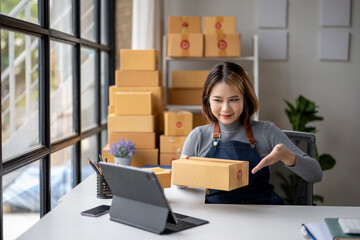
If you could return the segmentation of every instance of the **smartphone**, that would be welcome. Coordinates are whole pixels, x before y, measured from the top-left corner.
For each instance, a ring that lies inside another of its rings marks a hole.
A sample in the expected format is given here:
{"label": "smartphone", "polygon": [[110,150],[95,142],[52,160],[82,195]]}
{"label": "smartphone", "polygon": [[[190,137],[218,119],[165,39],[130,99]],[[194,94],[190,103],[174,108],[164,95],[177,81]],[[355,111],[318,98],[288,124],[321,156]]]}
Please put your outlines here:
{"label": "smartphone", "polygon": [[109,212],[110,206],[108,205],[102,205],[86,210],[82,212],[81,211],[81,215],[86,216],[97,217],[105,214]]}

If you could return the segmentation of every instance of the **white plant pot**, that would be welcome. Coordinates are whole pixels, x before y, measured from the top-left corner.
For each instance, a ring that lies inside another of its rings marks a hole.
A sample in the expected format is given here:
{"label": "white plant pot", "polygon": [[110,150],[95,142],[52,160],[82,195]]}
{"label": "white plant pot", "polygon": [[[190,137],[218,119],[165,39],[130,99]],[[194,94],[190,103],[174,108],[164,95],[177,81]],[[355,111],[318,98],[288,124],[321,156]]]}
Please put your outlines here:
{"label": "white plant pot", "polygon": [[130,166],[131,164],[131,158],[124,158],[114,157],[115,164],[120,165]]}

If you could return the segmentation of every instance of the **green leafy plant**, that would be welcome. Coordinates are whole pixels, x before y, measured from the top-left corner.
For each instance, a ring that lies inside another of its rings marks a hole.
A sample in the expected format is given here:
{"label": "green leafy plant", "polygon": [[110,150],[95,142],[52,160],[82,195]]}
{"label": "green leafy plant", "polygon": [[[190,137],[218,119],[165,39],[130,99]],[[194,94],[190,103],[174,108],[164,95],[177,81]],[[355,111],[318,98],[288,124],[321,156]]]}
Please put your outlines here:
{"label": "green leafy plant", "polygon": [[[301,95],[296,99],[296,106],[292,105],[289,101],[284,100],[288,108],[284,110],[290,122],[294,131],[297,131],[313,133],[315,134],[317,131],[316,127],[308,126],[309,123],[315,121],[322,121],[324,118],[316,114],[318,113],[316,104],[314,102],[307,99]],[[301,179],[300,177],[293,173],[286,177],[281,173],[277,172],[276,174],[280,177],[281,181],[282,181],[280,185],[281,188],[285,194],[284,200],[290,204],[295,204],[296,200],[296,193],[298,184]],[[319,155],[317,147],[315,145],[315,159],[318,160],[323,171],[326,170],[331,169],[336,165],[336,160],[329,154],[325,154]],[[319,195],[313,195],[313,204],[315,205],[320,202],[325,201],[323,197]]]}

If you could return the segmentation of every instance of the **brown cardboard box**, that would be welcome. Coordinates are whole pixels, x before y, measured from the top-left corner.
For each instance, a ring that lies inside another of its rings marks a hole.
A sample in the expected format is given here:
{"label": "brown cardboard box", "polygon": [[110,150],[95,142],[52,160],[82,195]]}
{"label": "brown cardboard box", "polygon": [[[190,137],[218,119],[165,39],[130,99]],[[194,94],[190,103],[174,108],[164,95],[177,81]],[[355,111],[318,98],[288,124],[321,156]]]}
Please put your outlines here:
{"label": "brown cardboard box", "polygon": [[104,162],[106,157],[107,161],[107,162],[114,163],[114,156],[107,151],[110,150],[110,146],[108,143],[102,150],[102,158]]}
{"label": "brown cardboard box", "polygon": [[209,73],[209,71],[172,71],[172,88],[203,88],[204,84]]}
{"label": "brown cardboard box", "polygon": [[118,92],[116,93],[115,94],[115,115],[149,115],[153,114],[152,108],[153,109],[151,92]]}
{"label": "brown cardboard box", "polygon": [[160,153],[160,165],[171,165],[171,162],[174,160],[176,160],[180,158],[181,153]]}
{"label": "brown cardboard box", "polygon": [[120,116],[113,114],[109,114],[108,117],[108,132],[155,132],[155,117],[154,115],[130,116]]}
{"label": "brown cardboard box", "polygon": [[249,161],[242,161],[221,159],[192,157],[188,159],[181,159],[172,161],[172,184],[177,185],[188,186],[221,190],[228,191],[248,185],[249,175]]}
{"label": "brown cardboard box", "polygon": [[120,70],[157,70],[158,68],[158,53],[155,49],[143,50],[121,49],[120,52]]}
{"label": "brown cardboard box", "polygon": [[203,55],[203,34],[199,33],[183,34],[170,33],[172,34],[168,34],[168,43],[167,56],[172,57],[202,57]]}
{"label": "brown cardboard box", "polygon": [[109,132],[108,135],[108,144],[112,144],[122,138],[126,140],[131,140],[136,146],[136,148],[143,149],[155,149],[156,145],[156,136],[155,132],[146,133],[138,132]]}
{"label": "brown cardboard box", "polygon": [[159,71],[130,71],[116,70],[116,86],[121,87],[152,86],[156,87],[157,86],[161,86],[161,79]]}
{"label": "brown cardboard box", "polygon": [[115,111],[115,109],[113,105],[111,106],[110,104],[108,107],[108,114],[113,114]]}
{"label": "brown cardboard box", "polygon": [[146,168],[146,170],[149,170],[154,172],[162,188],[170,188],[171,186],[171,173],[168,171],[159,167],[154,167],[156,168]]}
{"label": "brown cardboard box", "polygon": [[199,16],[169,16],[168,19],[168,33],[201,33],[201,17]]}
{"label": "brown cardboard box", "polygon": [[154,113],[158,113],[163,111],[164,97],[164,92],[162,87],[117,87],[114,85],[109,87],[109,104],[110,106],[114,105],[115,99],[115,93],[118,92],[151,92],[152,94],[153,109]]}
{"label": "brown cardboard box", "polygon": [[171,136],[161,135],[160,138],[160,153],[181,153],[183,145],[187,137],[188,136]]}
{"label": "brown cardboard box", "polygon": [[[131,162],[131,166],[138,167],[142,167],[146,165],[158,165],[158,153],[159,155],[158,149],[136,149],[132,159]],[[104,160],[106,156],[108,162],[113,163],[114,163],[114,156],[106,151],[110,150],[110,145],[108,144],[103,148],[102,153],[103,160]]]}
{"label": "brown cardboard box", "polygon": [[205,116],[201,113],[193,113],[193,128],[197,128],[196,127],[208,124],[208,123]]}
{"label": "brown cardboard box", "polygon": [[169,91],[169,104],[180,105],[201,105],[202,103],[202,97],[203,89],[199,88],[191,88],[193,89],[187,88],[170,88]]}
{"label": "brown cardboard box", "polygon": [[235,57],[239,57],[241,54],[241,35],[239,34],[209,34],[205,35],[205,57],[216,57],[220,56]]}
{"label": "brown cardboard box", "polygon": [[204,16],[203,19],[203,33],[206,34],[231,33],[236,33],[236,17],[234,16]]}
{"label": "brown cardboard box", "polygon": [[131,166],[138,167],[142,167],[146,165],[159,165],[159,150],[157,149],[137,149],[136,151],[135,149],[135,154],[133,155],[132,162]]}
{"label": "brown cardboard box", "polygon": [[193,123],[192,117],[192,113],[187,111],[168,111],[164,112],[164,134],[167,136],[186,136],[191,132]]}

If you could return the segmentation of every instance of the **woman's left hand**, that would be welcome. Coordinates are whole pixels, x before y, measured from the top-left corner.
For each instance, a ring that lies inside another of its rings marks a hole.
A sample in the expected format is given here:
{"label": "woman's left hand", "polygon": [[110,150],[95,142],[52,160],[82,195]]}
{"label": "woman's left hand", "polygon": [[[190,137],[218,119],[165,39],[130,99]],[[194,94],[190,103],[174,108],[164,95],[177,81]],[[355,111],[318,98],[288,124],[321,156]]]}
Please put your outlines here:
{"label": "woman's left hand", "polygon": [[291,166],[295,166],[296,161],[296,157],[294,153],[289,150],[282,144],[277,144],[273,149],[270,154],[263,158],[258,164],[258,165],[253,168],[251,172],[254,174],[258,171],[264,167],[273,165],[279,161],[283,161],[286,165]]}

